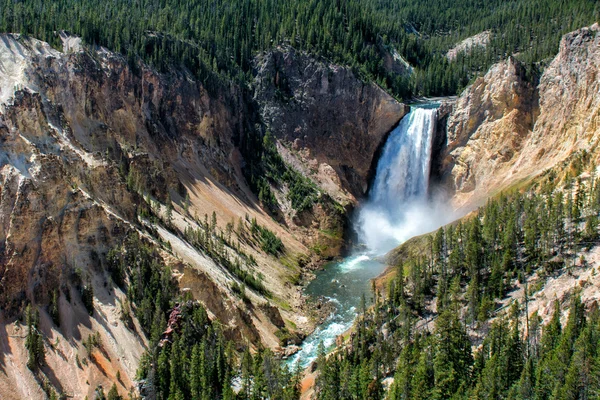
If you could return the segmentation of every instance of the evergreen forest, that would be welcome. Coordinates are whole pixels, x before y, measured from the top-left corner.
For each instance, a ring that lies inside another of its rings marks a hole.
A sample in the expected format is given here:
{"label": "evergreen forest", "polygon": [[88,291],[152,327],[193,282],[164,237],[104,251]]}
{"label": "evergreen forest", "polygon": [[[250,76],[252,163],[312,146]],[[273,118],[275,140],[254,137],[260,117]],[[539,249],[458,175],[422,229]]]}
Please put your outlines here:
{"label": "evergreen forest", "polygon": [[[86,43],[101,45],[125,55],[134,67],[139,58],[161,70],[184,67],[193,72],[209,89],[218,87],[220,83],[233,81],[243,86],[252,81],[252,61],[255,54],[283,43],[343,65],[351,66],[362,79],[374,81],[400,98],[455,94],[475,76],[486,71],[492,63],[512,55],[518,56],[534,71],[557,52],[560,37],[566,33],[595,22],[600,14],[600,6],[595,0],[458,0],[454,1],[434,0],[198,0],[192,1],[170,0],[116,0],[109,2],[97,0],[1,0],[0,5],[0,31],[27,34],[60,47],[60,41],[55,32],[62,30],[81,36]],[[446,52],[463,39],[486,30],[492,32],[489,45],[460,55],[451,62],[445,56]],[[411,66],[406,73],[398,73],[386,67],[385,58],[395,52]]]}

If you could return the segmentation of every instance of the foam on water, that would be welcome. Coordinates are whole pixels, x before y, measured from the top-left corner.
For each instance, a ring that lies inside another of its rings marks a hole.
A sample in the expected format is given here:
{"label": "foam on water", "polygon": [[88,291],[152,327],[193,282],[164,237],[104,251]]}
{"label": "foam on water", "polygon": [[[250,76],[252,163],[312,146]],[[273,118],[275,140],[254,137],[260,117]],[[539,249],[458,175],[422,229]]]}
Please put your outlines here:
{"label": "foam on water", "polygon": [[376,256],[382,255],[413,236],[431,231],[451,220],[450,214],[440,202],[430,200],[429,192],[430,157],[437,110],[430,108],[412,108],[410,113],[404,117],[399,125],[390,135],[384,147],[377,167],[375,179],[367,202],[360,209],[354,222],[360,241],[368,248],[368,252],[351,256],[341,262],[332,264],[319,272],[306,291],[311,296],[328,298],[336,307],[336,311],[304,341],[301,351],[294,355],[288,363],[293,366],[298,361],[304,368],[317,357],[318,344],[322,342],[326,350],[331,350],[337,337],[351,327],[357,314],[357,308],[363,295],[370,299],[369,281],[383,271],[385,265],[378,262]]}
{"label": "foam on water", "polygon": [[300,361],[302,366],[306,366],[316,359],[319,345],[321,342],[326,350],[330,348],[335,344],[335,339],[349,329],[352,325],[353,321],[341,322],[332,321],[316,330],[303,342],[302,349],[291,357],[289,361],[291,365],[293,365]]}
{"label": "foam on water", "polygon": [[371,259],[368,255],[362,255],[354,256],[347,258],[344,262],[340,263],[338,267],[341,273],[347,273],[351,271],[361,267],[361,262]]}

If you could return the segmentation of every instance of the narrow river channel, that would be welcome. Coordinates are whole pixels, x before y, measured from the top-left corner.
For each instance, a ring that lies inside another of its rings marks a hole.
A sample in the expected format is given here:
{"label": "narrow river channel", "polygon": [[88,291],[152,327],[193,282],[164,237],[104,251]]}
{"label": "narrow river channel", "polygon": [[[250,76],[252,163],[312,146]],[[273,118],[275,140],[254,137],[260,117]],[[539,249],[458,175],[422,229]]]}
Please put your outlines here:
{"label": "narrow river channel", "polygon": [[384,271],[385,265],[376,260],[389,250],[413,236],[427,232],[440,226],[441,222],[437,215],[437,206],[428,200],[431,145],[437,113],[437,104],[426,104],[413,107],[387,139],[377,166],[375,179],[367,200],[359,209],[354,224],[360,241],[368,250],[348,257],[341,261],[328,264],[305,289],[305,293],[314,298],[322,296],[334,303],[336,310],[302,343],[302,349],[288,360],[290,367],[299,362],[302,367],[308,366],[317,356],[319,343],[323,343],[327,352],[334,348],[336,337],[351,327],[357,315],[363,294],[369,305],[372,301],[371,280]]}
{"label": "narrow river channel", "polygon": [[371,258],[366,254],[350,256],[340,262],[331,263],[325,266],[324,270],[317,272],[316,277],[305,289],[306,294],[313,297],[323,296],[333,302],[336,307],[336,311],[306,339],[302,345],[302,349],[288,360],[290,367],[299,361],[303,368],[307,366],[317,357],[318,344],[322,342],[327,352],[334,347],[336,337],[343,333],[351,327],[359,309],[363,293],[369,305],[372,296],[370,281],[384,271],[385,265]]}

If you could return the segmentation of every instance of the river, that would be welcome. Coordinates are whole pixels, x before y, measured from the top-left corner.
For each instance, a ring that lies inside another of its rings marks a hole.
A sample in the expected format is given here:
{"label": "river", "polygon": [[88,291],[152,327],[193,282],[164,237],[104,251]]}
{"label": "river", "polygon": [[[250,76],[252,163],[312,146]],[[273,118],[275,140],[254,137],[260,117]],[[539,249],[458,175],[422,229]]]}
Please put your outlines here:
{"label": "river", "polygon": [[371,286],[370,281],[384,271],[385,265],[365,254],[360,254],[346,258],[342,261],[328,264],[323,270],[317,272],[315,279],[306,287],[305,293],[314,298],[322,296],[335,304],[336,311],[328,317],[324,323],[316,328],[304,341],[301,350],[290,358],[288,362],[290,366],[298,362],[304,367],[308,366],[316,357],[319,343],[322,342],[326,351],[330,351],[334,346],[336,337],[349,329],[356,318],[362,296],[364,294],[368,305],[371,301]]}
{"label": "river", "polygon": [[335,346],[336,337],[349,329],[356,318],[363,294],[369,305],[372,301],[371,280],[383,272],[385,265],[376,260],[393,248],[412,237],[435,229],[445,223],[444,208],[428,196],[431,148],[437,113],[437,104],[421,104],[410,108],[410,112],[389,135],[378,163],[375,178],[366,202],[360,206],[353,224],[363,248],[369,250],[356,253],[339,262],[328,263],[305,289],[305,293],[314,298],[322,296],[334,303],[336,310],[306,338],[300,351],[288,360],[288,365],[293,366],[299,362],[302,367],[308,366],[317,356],[318,345],[322,342],[327,352]]}

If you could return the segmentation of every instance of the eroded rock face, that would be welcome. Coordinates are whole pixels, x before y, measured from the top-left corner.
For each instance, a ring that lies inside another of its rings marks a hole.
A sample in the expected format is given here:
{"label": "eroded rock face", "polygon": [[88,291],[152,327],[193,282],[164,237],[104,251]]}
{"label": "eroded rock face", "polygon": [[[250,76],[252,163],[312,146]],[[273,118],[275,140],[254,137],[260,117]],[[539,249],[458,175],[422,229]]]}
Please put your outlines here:
{"label": "eroded rock face", "polygon": [[451,176],[449,182],[451,190],[456,193],[457,202],[461,203],[461,197],[467,197],[482,183],[495,179],[512,165],[516,159],[524,141],[531,131],[535,114],[534,93],[534,86],[526,80],[524,68],[512,57],[504,62],[494,65],[486,75],[477,79],[457,100],[447,122],[447,145],[442,170],[451,171]]}
{"label": "eroded rock face", "polygon": [[564,36],[560,45],[559,53],[542,75],[539,86],[539,102],[540,114],[536,121],[535,128],[527,145],[532,151],[521,158],[522,164],[539,163],[545,166],[557,160],[561,160],[576,151],[584,149],[598,154],[597,146],[600,134],[600,27],[595,24],[588,28],[584,28]]}
{"label": "eroded rock face", "polygon": [[463,92],[454,105],[447,124],[447,141],[441,168],[442,180],[454,195],[454,204],[457,208],[464,207],[471,208],[477,205],[490,194],[535,175],[565,159],[578,150],[595,151],[600,134],[599,127],[600,93],[600,35],[598,24],[568,34],[562,39],[559,53],[543,73],[537,85],[527,78],[519,62],[511,58],[493,66],[485,76],[479,78]]}
{"label": "eroded rock face", "polygon": [[262,117],[276,137],[286,145],[304,168],[304,172],[310,176],[336,200],[342,203],[354,202],[366,193],[375,155],[389,133],[408,111],[407,107],[398,102],[374,84],[366,84],[360,81],[351,70],[311,58],[290,48],[280,48],[256,58],[256,84],[255,97],[259,104]]}
{"label": "eroded rock face", "polygon": [[3,182],[0,194],[1,301],[6,305],[36,296],[43,302],[48,290],[64,279],[70,269],[77,267],[85,269],[103,262],[106,252],[137,224],[136,211],[142,199],[126,187],[125,178],[128,172],[135,176],[136,185],[159,199],[165,199],[169,189],[179,188],[180,165],[209,169],[224,182],[235,182],[234,168],[228,161],[239,128],[234,95],[215,99],[194,81],[178,75],[161,76],[146,68],[135,75],[121,57],[105,50],[85,51],[69,46],[69,54],[60,53],[45,43],[12,35],[2,35],[0,54],[5,68],[0,80],[2,84],[0,170]]}
{"label": "eroded rock face", "polygon": [[[234,143],[244,135],[247,115],[240,91],[234,85],[209,93],[200,82],[180,71],[162,75],[141,64],[133,71],[124,58],[105,49],[82,47],[77,39],[64,34],[65,53],[34,39],[7,34],[0,36],[0,244],[0,353],[12,353],[10,360],[12,373],[0,379],[0,397],[29,398],[41,388],[25,365],[27,358],[18,328],[9,327],[27,302],[42,310],[42,330],[49,341],[60,337],[65,358],[47,350],[47,364],[57,377],[52,384],[79,398],[92,395],[97,384],[109,385],[119,369],[126,384],[132,383],[145,341],[142,328],[129,329],[119,322],[119,306],[126,296],[111,284],[105,267],[107,252],[134,231],[158,247],[160,238],[152,222],[139,217],[139,209],[173,200],[178,231],[194,221],[194,215],[224,210],[219,216],[221,225],[248,214],[256,215],[261,224],[279,232],[291,252],[303,253],[302,246],[261,212],[241,173],[242,160]],[[261,312],[249,314],[246,306],[230,292],[231,273],[171,233],[176,258],[163,252],[164,262],[174,267],[182,290],[203,285],[196,298],[204,304],[211,317],[223,322],[225,335],[240,342],[265,343],[274,348],[275,328],[261,321]],[[101,374],[96,365],[89,365],[81,382],[73,358],[84,338],[95,331],[101,335],[113,364]],[[94,315],[90,318],[71,282],[76,271],[94,287]],[[267,287],[283,288],[279,264],[253,253],[261,264]],[[43,312],[50,298],[58,292],[63,324],[58,330]],[[294,299],[293,310],[298,311],[301,299]],[[7,388],[19,386],[20,392],[10,394]],[[185,202],[190,212],[182,212]],[[275,294],[282,297],[284,288]],[[291,288],[285,294],[295,293]]]}

